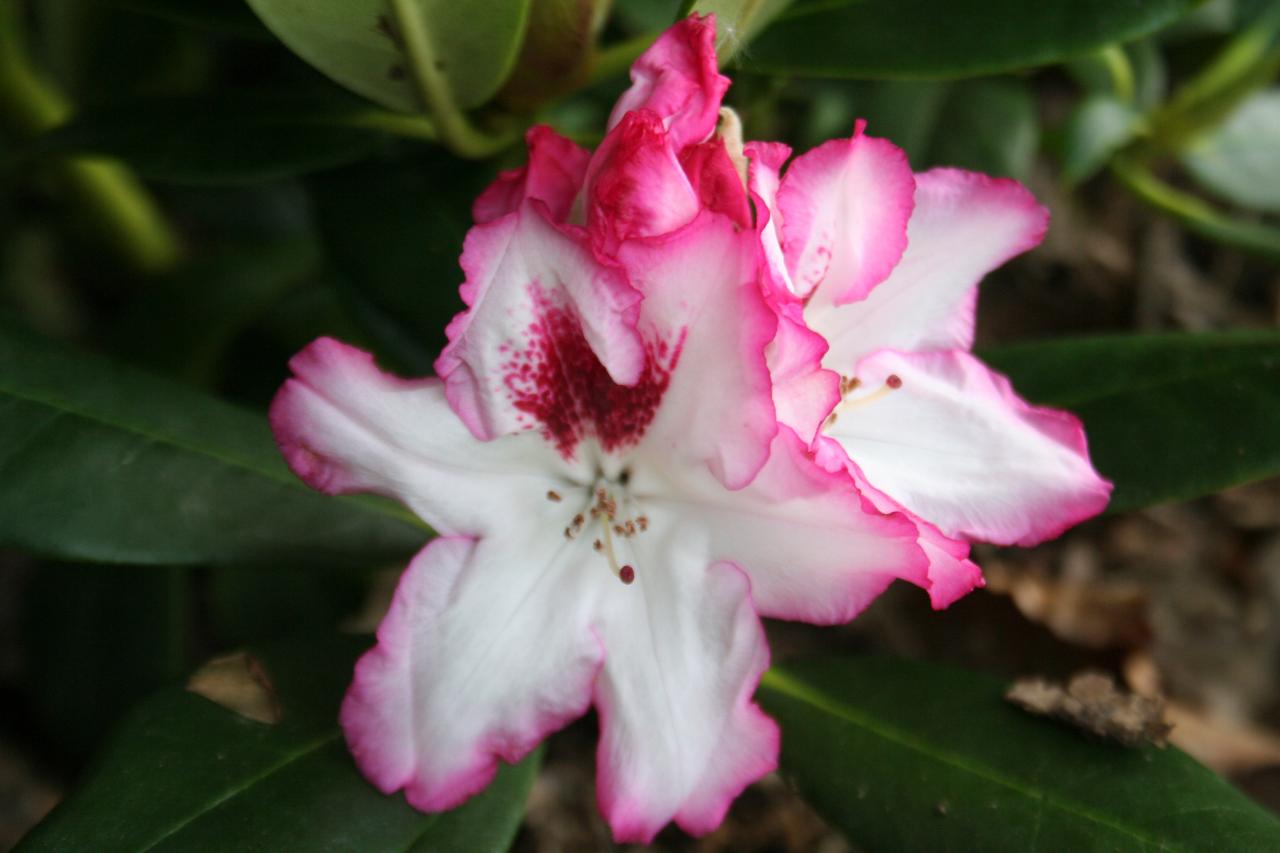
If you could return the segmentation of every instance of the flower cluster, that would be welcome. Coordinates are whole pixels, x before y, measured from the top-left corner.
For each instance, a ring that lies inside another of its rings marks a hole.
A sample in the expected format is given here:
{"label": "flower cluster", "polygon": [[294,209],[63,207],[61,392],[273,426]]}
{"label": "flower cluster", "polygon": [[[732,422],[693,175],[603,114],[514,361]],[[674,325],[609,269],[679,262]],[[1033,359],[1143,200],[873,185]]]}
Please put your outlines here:
{"label": "flower cluster", "polygon": [[464,310],[450,324],[435,378],[405,381],[380,372],[369,355],[330,339],[318,340],[297,356],[270,413],[279,444],[295,473],[322,492],[378,492],[402,501],[440,534],[413,559],[343,705],[341,721],[357,764],[377,786],[429,811],[452,808],[487,785],[500,761],[516,762],[548,734],[595,706],[600,716],[598,801],[618,840],[646,841],[671,820],[695,834],[716,828],[734,796],[777,764],[779,730],[751,699],[769,658],[761,616],[829,625],[849,621],[897,577],[926,589],[935,607],[944,607],[983,582],[967,553],[971,540],[1032,544],[1102,510],[1111,488],[1091,468],[1080,423],[1068,414],[1030,406],[971,354],[977,282],[986,272],[1040,242],[1048,214],[1019,183],[948,169],[913,174],[901,150],[863,130],[791,160],[784,144],[743,142],[737,119],[720,105],[729,81],[716,71],[713,19],[692,17],[669,30],[637,61],[599,149],[589,152],[542,126],[528,132],[528,165],[501,175],[478,199],[462,256]]}

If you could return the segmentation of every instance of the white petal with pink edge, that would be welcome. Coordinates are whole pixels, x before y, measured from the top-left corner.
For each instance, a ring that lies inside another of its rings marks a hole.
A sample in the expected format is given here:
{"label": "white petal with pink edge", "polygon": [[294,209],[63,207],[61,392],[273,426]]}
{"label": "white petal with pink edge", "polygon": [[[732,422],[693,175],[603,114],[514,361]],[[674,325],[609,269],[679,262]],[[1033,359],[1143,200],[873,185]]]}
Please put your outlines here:
{"label": "white petal with pink edge", "polygon": [[879,352],[861,360],[856,369],[857,386],[836,410],[836,418],[823,432],[838,441],[873,486],[950,536],[1007,544],[1031,545],[1060,534],[1065,529],[1102,511],[1109,497],[1111,485],[1100,478],[1090,463],[1083,430],[1078,420],[1067,412],[1031,406],[1017,396],[1007,380],[967,353],[955,350],[926,353]]}
{"label": "white petal with pink edge", "polygon": [[757,278],[754,243],[749,232],[739,231],[727,217],[704,211],[692,224],[669,236],[629,242],[618,255],[634,285],[645,295],[638,326],[656,357],[676,360],[653,421],[642,440],[651,453],[692,465],[707,465],[731,489],[749,482],[767,458],[769,444],[777,428],[764,349],[774,335],[777,319],[764,301]]}
{"label": "white petal with pink edge", "polygon": [[841,624],[852,619],[897,577],[927,588],[927,564],[916,542],[916,527],[901,515],[884,515],[864,500],[845,471],[826,471],[811,458],[805,445],[792,430],[783,427],[775,437],[767,463],[751,483],[738,491],[727,491],[701,469],[669,465],[660,458],[647,458],[638,466],[629,491],[655,527],[677,529],[682,540],[706,542],[706,553],[713,559],[735,562],[750,577],[756,606],[761,615],[818,624]]}
{"label": "white petal with pink edge", "polygon": [[500,761],[517,762],[548,734],[586,712],[604,651],[590,624],[600,589],[613,578],[589,565],[591,552],[580,543],[539,535],[537,512],[504,519],[514,529],[502,537],[436,539],[418,555],[402,577],[390,610],[378,630],[378,644],[357,663],[355,677],[342,706],[341,723],[354,758],[364,774],[386,793],[403,789],[411,806],[428,812],[452,808],[488,785]]}
{"label": "white petal with pink edge", "polygon": [[753,609],[748,579],[730,563],[708,564],[701,545],[658,527],[628,544],[628,556],[640,566],[634,585],[610,593],[598,627],[607,653],[594,698],[600,714],[601,734],[598,756],[598,802],[619,842],[647,843],[671,819],[693,835],[705,834],[718,826],[733,799],[748,785],[776,767],[779,740],[777,726],[752,703],[752,696],[769,659],[763,629]]}
{"label": "white petal with pink edge", "polygon": [[580,326],[587,345],[615,381],[624,385],[637,381],[646,356],[634,323],[640,296],[628,284],[620,271],[597,260],[581,232],[550,223],[544,204],[526,200],[517,213],[471,229],[466,238],[461,262],[467,277],[459,292],[468,308],[456,316],[446,329],[449,342],[434,366],[445,382],[449,401],[475,436],[485,439],[536,427],[534,420],[522,407],[513,388],[532,353],[540,352],[550,333],[546,327],[550,314],[571,316]]}
{"label": "white petal with pink edge", "polygon": [[848,373],[862,356],[880,349],[916,350],[939,349],[968,349],[973,341],[975,289],[982,277],[1014,256],[1037,246],[1048,225],[1048,213],[1021,184],[1010,179],[996,179],[974,172],[943,168],[916,175],[915,207],[907,229],[908,245],[899,265],[861,301],[835,308],[812,303],[806,311],[806,322],[831,343],[826,366]]}
{"label": "white petal with pink edge", "polygon": [[278,392],[269,415],[278,445],[294,473],[314,488],[327,493],[376,492],[399,500],[440,532],[474,534],[491,528],[510,512],[519,495],[510,488],[511,482],[525,483],[527,493],[537,495],[580,473],[537,434],[515,436],[505,442],[477,442],[447,404],[442,383],[438,379],[404,380],[380,371],[369,354],[331,339],[319,338],[289,362],[294,375]]}
{"label": "white petal with pink edge", "polygon": [[861,299],[888,276],[902,256],[907,244],[907,224],[913,209],[914,179],[904,152],[886,140],[865,136],[861,120],[851,138],[829,141],[794,159],[781,180],[774,209],[781,219],[781,242],[794,291],[818,307],[840,305]]}

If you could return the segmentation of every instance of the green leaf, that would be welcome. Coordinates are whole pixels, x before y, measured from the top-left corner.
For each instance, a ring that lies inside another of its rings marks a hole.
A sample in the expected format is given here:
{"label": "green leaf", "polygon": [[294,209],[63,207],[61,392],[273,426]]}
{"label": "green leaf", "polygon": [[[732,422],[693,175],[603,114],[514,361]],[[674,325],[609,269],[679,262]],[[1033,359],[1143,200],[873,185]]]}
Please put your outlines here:
{"label": "green leaf", "polygon": [[987,676],[925,663],[883,659],[821,659],[774,669],[764,677],[758,699],[783,727],[781,768],[796,780],[809,802],[857,845],[870,850],[1097,851],[1199,850],[1248,851],[1280,849],[1280,822],[1178,749],[1128,749],[1091,740],[1067,727],[1026,714],[1002,700],[1002,683]]}
{"label": "green leaf", "polygon": [[929,155],[930,162],[975,170],[997,176],[1024,179],[1029,175],[1039,143],[1040,134],[1035,99],[1025,81],[1008,79],[968,81],[951,88],[936,125],[937,129]]}
{"label": "green leaf", "polygon": [[1120,4],[1109,0],[1045,0],[1035,3],[1005,0],[810,0],[796,4],[757,39],[741,64],[752,71],[809,76],[879,78],[947,78],[975,76],[1052,63],[1116,42],[1137,38],[1166,25],[1194,5],[1193,0],[1150,0]]}
{"label": "green leaf", "polygon": [[321,255],[315,241],[304,238],[266,240],[229,246],[206,258],[185,265],[152,284],[135,298],[111,333],[113,351],[137,364],[198,384],[209,384],[218,377],[223,356],[237,335],[304,279],[316,273]]}
{"label": "green leaf", "polygon": [[313,194],[317,222],[330,257],[340,272],[355,317],[399,367],[418,374],[429,372],[434,358],[445,342],[443,331],[447,321],[463,307],[457,290],[464,277],[458,263],[466,231],[471,226],[471,202],[496,171],[492,163],[461,162],[449,156],[439,155],[401,163],[368,163],[314,177],[307,183]]}
{"label": "green leaf", "polygon": [[538,765],[538,755],[503,770],[487,790],[451,812],[431,816],[414,811],[398,796],[384,796],[360,776],[347,752],[336,723],[339,702],[355,656],[368,640],[337,639],[264,649],[256,655],[275,690],[283,717],[277,726],[252,722],[176,686],[154,697],[134,712],[100,757],[84,784],[25,839],[18,849],[25,853],[91,849],[99,853],[194,850],[274,851],[505,851],[516,833]]}
{"label": "green leaf", "polygon": [[229,35],[258,39],[270,38],[270,34],[241,0],[101,0],[104,4],[155,17],[167,21]]}
{"label": "green leaf", "polygon": [[343,94],[305,95],[263,93],[253,94],[143,97],[87,110],[60,127],[38,138],[21,156],[36,157],[93,154],[121,159],[147,178],[178,183],[230,185],[271,181],[361,160],[386,143],[386,134],[379,129],[383,116],[359,100]]}
{"label": "green leaf", "polygon": [[1208,494],[1230,486],[1280,474],[1280,333],[1270,331],[1204,334],[1126,335],[1012,345],[986,350],[981,354],[993,367],[1008,374],[1018,392],[1033,402],[1067,408],[1082,418],[1096,468],[1116,484],[1109,510],[1120,511]]}
{"label": "green leaf", "polygon": [[717,53],[722,64],[746,48],[753,39],[792,4],[795,0],[698,0],[690,4],[689,12],[705,15],[715,13],[717,20]]}
{"label": "green leaf", "polygon": [[0,326],[0,544],[69,559],[143,564],[272,563],[339,566],[366,565],[402,559],[420,546],[426,535],[407,512],[385,501],[360,498],[330,498],[313,492],[289,472],[276,449],[265,419],[174,383],[85,354],[77,354]]}
{"label": "green leaf", "polygon": [[[422,105],[410,82],[386,0],[247,0],[263,21],[291,50],[338,83],[386,107],[407,112],[420,111]],[[414,0],[420,5],[439,70],[447,81],[455,101],[465,109],[479,106],[490,100],[510,74],[522,42],[531,0],[472,0],[463,4],[452,0]]]}
{"label": "green leaf", "polygon": [[1280,88],[1255,94],[1240,105],[1221,125],[1193,142],[1182,154],[1182,164],[1204,187],[1224,199],[1248,208],[1270,212],[1280,212]]}
{"label": "green leaf", "polygon": [[1097,93],[1087,96],[1072,112],[1063,128],[1062,153],[1063,176],[1071,183],[1080,183],[1091,177],[1106,165],[1112,155],[1134,138],[1140,128],[1140,118],[1137,110],[1111,95]]}

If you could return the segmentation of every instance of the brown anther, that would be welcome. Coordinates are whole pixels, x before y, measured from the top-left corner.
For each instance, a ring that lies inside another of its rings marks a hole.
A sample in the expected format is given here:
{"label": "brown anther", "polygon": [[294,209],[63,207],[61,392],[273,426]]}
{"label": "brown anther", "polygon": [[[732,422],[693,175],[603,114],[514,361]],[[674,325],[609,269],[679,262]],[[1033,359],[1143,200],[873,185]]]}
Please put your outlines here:
{"label": "brown anther", "polygon": [[564,534],[566,539],[573,539],[574,535],[573,529],[567,526],[564,530]]}
{"label": "brown anther", "polygon": [[625,533],[625,529],[622,525],[618,524],[614,524],[612,528],[614,533],[618,535],[622,535]]}
{"label": "brown anther", "polygon": [[601,540],[597,539],[593,541],[593,549],[598,552],[603,550],[603,544]]}
{"label": "brown anther", "polygon": [[573,528],[581,528],[585,523],[585,518],[583,514],[579,513],[574,516],[573,522]]}
{"label": "brown anther", "polygon": [[634,520],[627,520],[624,525],[626,533],[628,537],[634,536],[636,532],[636,526]]}
{"label": "brown anther", "polygon": [[560,494],[553,490],[548,490],[546,494],[546,498],[550,501],[555,502],[559,502],[563,499]]}
{"label": "brown anther", "polygon": [[837,413],[833,412],[825,419],[824,423],[824,427],[829,427],[835,424],[837,420]]}
{"label": "brown anther", "polygon": [[648,520],[647,516],[642,515],[636,518],[636,522],[641,532],[647,531],[648,525]]}
{"label": "brown anther", "polygon": [[886,385],[892,389],[897,389],[901,387],[903,383],[901,378],[895,374],[890,374],[886,379]]}

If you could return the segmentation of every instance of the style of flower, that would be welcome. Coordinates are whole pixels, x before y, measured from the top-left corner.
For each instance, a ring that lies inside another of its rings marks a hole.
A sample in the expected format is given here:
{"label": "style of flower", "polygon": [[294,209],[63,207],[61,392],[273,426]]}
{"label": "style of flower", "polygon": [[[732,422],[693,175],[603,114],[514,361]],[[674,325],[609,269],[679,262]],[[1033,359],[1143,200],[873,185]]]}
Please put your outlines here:
{"label": "style of flower", "polygon": [[[980,582],[963,543],[924,523],[934,509],[894,482],[859,489],[881,469],[838,430],[857,387],[918,385],[925,418],[973,388],[940,384],[951,375],[912,353],[863,354],[840,336],[851,298],[870,304],[913,257],[904,257],[914,182],[909,170],[886,189],[872,162],[850,167],[868,180],[824,208],[799,161],[780,180],[781,148],[742,146],[733,116],[719,107],[729,81],[716,71],[713,19],[694,16],[670,29],[638,60],[600,148],[590,153],[542,126],[529,131],[529,164],[501,175],[476,201],[461,260],[465,309],[450,324],[435,378],[405,381],[378,370],[369,354],[324,338],[299,353],[270,413],[277,440],[293,471],[326,493],[376,492],[401,501],[438,532],[405,571],[374,648],[359,661],[340,719],[356,763],[374,784],[429,812],[452,808],[490,783],[499,761],[518,761],[544,737],[595,706],[599,714],[598,802],[618,841],[646,841],[671,820],[693,834],[713,830],[741,789],[777,766],[778,730],[751,700],[769,658],[760,616],[827,624],[847,622],[898,577],[924,587],[940,607]],[[958,251],[951,264],[981,272],[989,262]],[[963,505],[972,487],[962,482],[941,494]],[[844,399],[833,366],[850,356]],[[874,145],[859,133],[846,150]]]}

